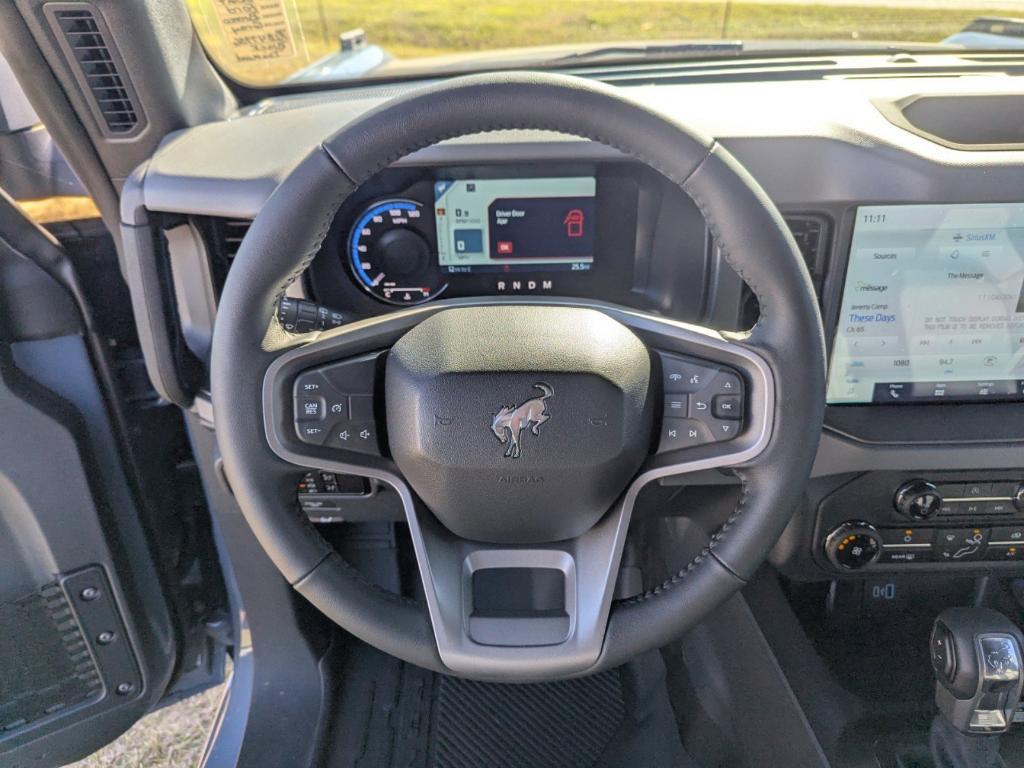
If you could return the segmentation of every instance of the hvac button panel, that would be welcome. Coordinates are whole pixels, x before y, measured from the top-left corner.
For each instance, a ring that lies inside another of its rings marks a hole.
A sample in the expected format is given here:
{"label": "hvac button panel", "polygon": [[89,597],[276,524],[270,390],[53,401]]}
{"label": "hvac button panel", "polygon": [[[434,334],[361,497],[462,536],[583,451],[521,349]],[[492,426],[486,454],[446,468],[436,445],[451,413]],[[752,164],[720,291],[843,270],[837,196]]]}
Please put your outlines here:
{"label": "hvac button panel", "polygon": [[660,352],[664,396],[663,415],[659,453],[734,439],[742,431],[744,415],[744,391],[743,380],[737,372],[727,367],[685,357]]}
{"label": "hvac button panel", "polygon": [[[953,528],[915,527],[871,528],[880,545],[880,551],[876,557],[860,566],[873,564],[948,563],[1003,562],[1024,561],[1024,523],[1017,525],[996,526],[991,528],[978,526]],[[835,559],[829,549],[829,543],[855,523],[847,522],[835,529],[826,541],[826,551],[835,565]],[[870,528],[866,523],[856,523],[859,527]]]}
{"label": "hvac button panel", "polygon": [[379,454],[379,444],[373,397],[379,353],[368,355],[305,371],[297,376],[294,386],[294,419],[297,435],[302,442],[370,454]]}

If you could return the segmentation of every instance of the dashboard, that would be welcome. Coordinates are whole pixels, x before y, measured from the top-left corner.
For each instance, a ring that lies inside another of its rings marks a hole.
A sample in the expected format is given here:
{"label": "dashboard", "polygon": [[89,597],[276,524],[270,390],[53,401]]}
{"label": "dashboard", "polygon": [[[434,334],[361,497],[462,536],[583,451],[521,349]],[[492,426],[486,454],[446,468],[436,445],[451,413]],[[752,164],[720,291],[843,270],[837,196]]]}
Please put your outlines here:
{"label": "dashboard", "polygon": [[[839,59],[826,78],[793,70],[776,81],[753,75],[659,73],[616,83],[633,99],[718,139],[750,171],[781,211],[807,263],[821,307],[829,353],[828,405],[813,475],[801,507],[772,555],[773,564],[794,579],[816,580],[951,569],[963,572],[1022,571],[1024,528],[1024,148],[1012,144],[970,146],[971,104],[1020,98],[1019,76],[923,75],[883,73],[880,59]],[[697,206],[657,173],[610,148],[570,137],[534,131],[505,131],[442,143],[397,162],[363,185],[341,207],[308,271],[289,291],[288,301],[310,304],[307,315],[345,322],[385,314],[403,306],[460,297],[555,295],[598,300],[732,332],[755,324],[761,307],[718,250]],[[129,249],[172,272],[175,289],[193,279],[176,265],[211,262],[208,290],[215,296],[241,235],[273,189],[306,152],[342,125],[405,89],[405,85],[273,98],[228,121],[199,126],[170,137],[149,163],[124,184],[122,216]],[[931,100],[962,110],[956,142],[942,140],[942,124],[917,129],[900,109]],[[179,297],[180,338],[167,341],[168,349],[187,347],[202,361],[195,316]],[[729,480],[714,472],[664,480],[665,485],[720,487]],[[316,509],[332,504],[336,477],[317,486]],[[968,64],[944,59],[953,73]],[[333,509],[351,509],[350,494]],[[156,381],[174,364],[150,372]]]}

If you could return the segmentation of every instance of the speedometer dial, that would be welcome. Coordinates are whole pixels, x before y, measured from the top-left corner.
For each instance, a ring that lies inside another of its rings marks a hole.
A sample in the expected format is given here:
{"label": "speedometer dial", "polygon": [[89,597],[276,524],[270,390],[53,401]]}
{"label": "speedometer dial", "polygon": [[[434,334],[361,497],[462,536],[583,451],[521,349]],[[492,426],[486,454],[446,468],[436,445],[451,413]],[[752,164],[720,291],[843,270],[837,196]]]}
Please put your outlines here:
{"label": "speedometer dial", "polygon": [[413,200],[401,199],[390,199],[377,202],[364,211],[357,220],[349,239],[349,261],[355,281],[373,296],[381,300],[396,304],[416,304],[432,299],[448,287],[437,265],[430,239],[428,226],[423,214],[423,205]]}

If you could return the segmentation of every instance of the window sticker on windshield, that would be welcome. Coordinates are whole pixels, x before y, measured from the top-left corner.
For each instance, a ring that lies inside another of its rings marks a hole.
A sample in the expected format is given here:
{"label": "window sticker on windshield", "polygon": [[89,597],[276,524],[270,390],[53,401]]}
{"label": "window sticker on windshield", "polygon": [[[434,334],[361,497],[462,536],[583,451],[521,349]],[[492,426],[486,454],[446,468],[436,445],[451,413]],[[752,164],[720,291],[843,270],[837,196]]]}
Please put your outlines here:
{"label": "window sticker on windshield", "polygon": [[228,44],[227,48],[238,64],[276,61],[294,58],[298,55],[295,39],[285,6],[286,0],[213,0],[213,6],[223,34]]}

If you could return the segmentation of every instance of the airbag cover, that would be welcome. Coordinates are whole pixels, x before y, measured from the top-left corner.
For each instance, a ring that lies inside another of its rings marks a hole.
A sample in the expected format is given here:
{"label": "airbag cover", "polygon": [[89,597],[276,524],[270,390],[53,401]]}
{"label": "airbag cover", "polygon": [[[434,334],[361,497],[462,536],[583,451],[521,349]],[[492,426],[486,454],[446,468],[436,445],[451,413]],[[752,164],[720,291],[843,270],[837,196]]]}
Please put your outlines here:
{"label": "airbag cover", "polygon": [[650,355],[645,345],[626,327],[599,311],[581,308],[506,305],[445,309],[422,322],[396,342],[387,360],[386,399],[388,438],[394,459],[414,490],[444,525],[461,537],[489,542],[533,543],[571,538],[591,527],[620,495],[646,456],[651,439]]}

